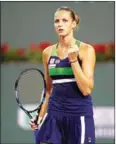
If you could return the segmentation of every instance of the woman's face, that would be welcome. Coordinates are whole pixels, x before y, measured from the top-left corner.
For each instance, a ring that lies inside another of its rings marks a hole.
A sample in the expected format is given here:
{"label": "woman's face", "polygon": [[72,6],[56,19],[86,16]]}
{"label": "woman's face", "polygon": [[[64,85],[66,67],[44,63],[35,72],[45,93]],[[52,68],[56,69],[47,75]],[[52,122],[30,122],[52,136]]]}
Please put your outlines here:
{"label": "woman's face", "polygon": [[54,19],[54,26],[56,33],[60,36],[65,36],[72,32],[73,30],[76,26],[76,24],[74,20],[73,22],[71,15],[69,11],[61,10],[59,12],[58,10],[55,14]]}

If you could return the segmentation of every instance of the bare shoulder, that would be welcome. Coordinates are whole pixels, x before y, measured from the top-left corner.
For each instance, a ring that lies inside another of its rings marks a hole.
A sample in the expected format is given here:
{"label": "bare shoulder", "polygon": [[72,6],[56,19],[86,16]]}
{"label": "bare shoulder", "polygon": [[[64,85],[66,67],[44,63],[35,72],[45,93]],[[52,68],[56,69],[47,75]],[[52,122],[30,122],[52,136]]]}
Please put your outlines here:
{"label": "bare shoulder", "polygon": [[80,44],[80,48],[79,57],[82,61],[86,59],[88,57],[92,57],[90,58],[95,57],[93,58],[97,57],[95,55],[95,50],[93,46],[89,44],[82,42]]}
{"label": "bare shoulder", "polygon": [[54,46],[55,48],[56,44],[49,46],[43,50],[42,55],[43,61],[45,58],[48,62],[48,60]]}
{"label": "bare shoulder", "polygon": [[43,50],[43,54],[45,54],[45,55],[52,51],[52,49],[56,44],[49,46]]}
{"label": "bare shoulder", "polygon": [[82,42],[81,43],[80,47],[81,49],[81,50],[87,53],[91,53],[92,55],[92,53],[95,54],[95,50],[93,46],[89,44]]}

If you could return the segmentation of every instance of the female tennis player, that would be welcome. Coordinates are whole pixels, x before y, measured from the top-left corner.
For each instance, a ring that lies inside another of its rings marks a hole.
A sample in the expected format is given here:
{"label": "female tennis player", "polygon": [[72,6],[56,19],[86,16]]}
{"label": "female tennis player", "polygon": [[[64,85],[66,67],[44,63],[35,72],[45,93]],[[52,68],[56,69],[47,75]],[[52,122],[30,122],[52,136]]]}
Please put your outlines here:
{"label": "female tennis player", "polygon": [[[67,7],[61,7],[56,10],[54,17],[54,27],[59,39],[58,43],[49,47],[44,50],[43,55],[43,63],[45,71],[45,76],[47,88],[46,95],[46,99],[44,103],[40,112],[38,121],[39,127],[32,121],[30,123],[32,129],[36,131],[36,144],[44,143],[49,144],[95,144],[95,129],[93,115],[93,107],[91,94],[94,86],[94,73],[96,58],[94,48],[90,45],[83,42],[79,40],[75,39],[74,34],[75,27],[79,25],[80,20],[78,15],[71,9]],[[41,119],[43,121],[40,123]]]}

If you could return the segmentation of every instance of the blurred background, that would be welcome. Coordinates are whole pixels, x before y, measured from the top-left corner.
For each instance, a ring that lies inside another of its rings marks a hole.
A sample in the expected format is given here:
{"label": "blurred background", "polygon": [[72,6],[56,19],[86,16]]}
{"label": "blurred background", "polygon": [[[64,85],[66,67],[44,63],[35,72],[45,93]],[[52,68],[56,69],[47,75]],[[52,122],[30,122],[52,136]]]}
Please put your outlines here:
{"label": "blurred background", "polygon": [[54,30],[53,23],[53,19],[54,13],[57,8],[61,6],[67,6],[72,8],[80,15],[81,21],[79,29],[75,34],[76,38],[84,42],[91,44],[95,48],[97,60],[95,72],[95,87],[92,94],[94,106],[94,116],[95,120],[97,144],[99,143],[104,144],[114,144],[114,52],[115,48],[114,39],[114,21],[115,11],[114,2],[1,2],[1,51],[2,53],[1,58],[2,62],[1,67],[1,143],[5,144],[10,143],[14,144],[19,143],[34,143],[33,137],[33,133],[30,129],[27,116],[18,108],[15,101],[14,88],[14,84],[17,77],[20,72],[26,68],[31,67],[35,67],[39,68],[43,71],[43,67],[41,61],[41,55],[43,50],[48,46],[57,42],[57,37]]}

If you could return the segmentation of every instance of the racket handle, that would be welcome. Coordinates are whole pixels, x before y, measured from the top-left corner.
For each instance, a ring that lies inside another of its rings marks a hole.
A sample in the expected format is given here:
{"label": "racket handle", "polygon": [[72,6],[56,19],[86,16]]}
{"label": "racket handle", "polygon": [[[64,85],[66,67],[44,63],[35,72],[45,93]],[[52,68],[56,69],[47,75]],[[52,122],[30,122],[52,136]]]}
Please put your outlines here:
{"label": "racket handle", "polygon": [[35,117],[36,118],[32,121],[37,125],[41,123],[43,118],[41,117],[37,114]]}
{"label": "racket handle", "polygon": [[37,123],[39,115],[37,113],[34,117],[30,116],[32,117],[31,120],[31,121],[37,125]]}

